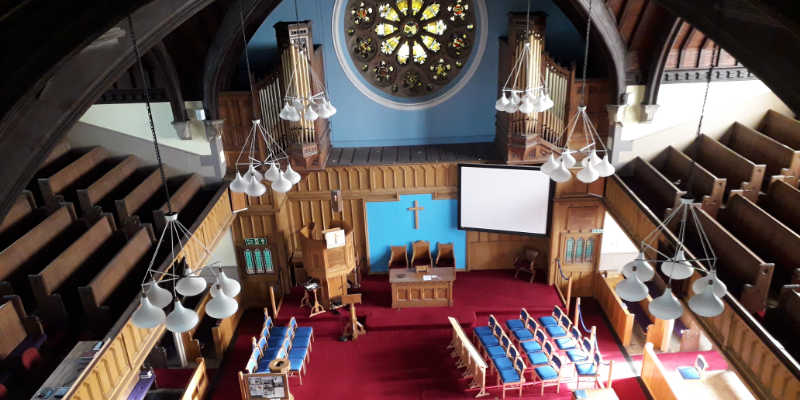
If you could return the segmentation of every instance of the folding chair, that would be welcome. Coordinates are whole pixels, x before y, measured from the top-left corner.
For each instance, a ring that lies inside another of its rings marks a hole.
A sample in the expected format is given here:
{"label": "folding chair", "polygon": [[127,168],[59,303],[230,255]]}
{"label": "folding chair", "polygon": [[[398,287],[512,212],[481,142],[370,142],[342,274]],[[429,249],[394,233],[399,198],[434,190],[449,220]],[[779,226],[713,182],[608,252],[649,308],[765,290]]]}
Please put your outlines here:
{"label": "folding chair", "polygon": [[686,366],[678,367],[677,369],[683,379],[690,380],[695,380],[702,379],[704,372],[707,368],[707,363],[703,356],[698,354],[695,360],[694,366]]}
{"label": "folding chair", "polygon": [[546,365],[534,368],[532,375],[533,381],[534,384],[539,382],[541,386],[541,395],[543,395],[545,386],[556,386],[556,393],[560,393],[561,373],[561,369],[562,363],[560,358],[555,354],[553,354],[550,359],[549,363]]}

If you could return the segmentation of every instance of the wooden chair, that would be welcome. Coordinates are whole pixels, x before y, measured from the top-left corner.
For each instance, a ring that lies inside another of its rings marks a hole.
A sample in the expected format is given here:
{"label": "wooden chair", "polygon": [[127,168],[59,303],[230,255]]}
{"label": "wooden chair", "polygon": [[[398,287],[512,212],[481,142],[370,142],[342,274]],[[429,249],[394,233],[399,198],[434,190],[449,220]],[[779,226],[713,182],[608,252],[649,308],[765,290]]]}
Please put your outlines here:
{"label": "wooden chair", "polygon": [[560,393],[561,373],[561,368],[562,364],[561,360],[557,355],[553,354],[548,365],[538,367],[533,370],[533,380],[534,384],[539,382],[541,386],[541,395],[543,395],[545,386],[556,386],[556,393]]}
{"label": "wooden chair", "polygon": [[513,368],[511,369],[505,369],[498,373],[498,385],[501,385],[502,394],[502,398],[505,399],[505,394],[506,390],[519,389],[519,395],[521,398],[522,391],[525,381],[523,374],[526,367],[522,358],[518,356],[514,359]]}
{"label": "wooden chair", "polygon": [[456,262],[454,252],[454,247],[453,243],[441,243],[437,242],[437,254],[435,262],[436,267],[442,268],[443,267],[455,268]]}
{"label": "wooden chair", "polygon": [[417,241],[412,244],[412,257],[411,264],[416,270],[416,272],[426,272],[432,268],[432,259],[430,251],[430,246],[429,242],[425,241]]}
{"label": "wooden chair", "polygon": [[576,388],[580,388],[580,383],[587,380],[593,382],[592,388],[598,387],[602,387],[600,380],[600,367],[602,364],[601,354],[596,351],[591,362],[587,362],[575,364],[576,374]]}
{"label": "wooden chair", "polygon": [[388,264],[388,268],[409,268],[409,263],[406,246],[390,246],[390,258]]}
{"label": "wooden chair", "polygon": [[515,273],[514,278],[516,279],[521,271],[530,274],[530,283],[534,282],[536,276],[536,272],[535,261],[539,253],[536,249],[526,248],[521,255],[516,257],[513,262]]}

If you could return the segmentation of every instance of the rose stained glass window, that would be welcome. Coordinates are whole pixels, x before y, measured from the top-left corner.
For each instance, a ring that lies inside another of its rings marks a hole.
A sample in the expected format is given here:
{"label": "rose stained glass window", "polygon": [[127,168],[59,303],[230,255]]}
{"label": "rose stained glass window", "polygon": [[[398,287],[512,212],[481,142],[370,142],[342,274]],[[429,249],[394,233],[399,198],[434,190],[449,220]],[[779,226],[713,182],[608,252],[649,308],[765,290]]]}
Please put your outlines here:
{"label": "rose stained glass window", "polygon": [[446,85],[458,75],[470,56],[476,33],[474,8],[471,0],[351,0],[347,5],[344,24],[350,57],[365,79],[381,90],[395,96],[412,98],[430,95]]}

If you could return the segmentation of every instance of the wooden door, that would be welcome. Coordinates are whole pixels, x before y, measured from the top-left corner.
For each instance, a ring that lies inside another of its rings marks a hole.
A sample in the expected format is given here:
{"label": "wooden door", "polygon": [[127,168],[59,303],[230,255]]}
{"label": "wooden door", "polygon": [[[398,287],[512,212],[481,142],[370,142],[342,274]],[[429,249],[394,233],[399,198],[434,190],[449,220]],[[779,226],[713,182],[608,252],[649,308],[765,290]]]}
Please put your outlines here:
{"label": "wooden door", "polygon": [[[592,276],[596,268],[599,256],[599,246],[602,235],[601,233],[571,232],[561,232],[560,239],[559,253],[558,257],[561,261],[561,265],[564,273],[573,278],[573,286],[572,291],[575,296],[582,296],[591,295],[592,291]],[[563,280],[559,273],[556,277],[557,282]]]}

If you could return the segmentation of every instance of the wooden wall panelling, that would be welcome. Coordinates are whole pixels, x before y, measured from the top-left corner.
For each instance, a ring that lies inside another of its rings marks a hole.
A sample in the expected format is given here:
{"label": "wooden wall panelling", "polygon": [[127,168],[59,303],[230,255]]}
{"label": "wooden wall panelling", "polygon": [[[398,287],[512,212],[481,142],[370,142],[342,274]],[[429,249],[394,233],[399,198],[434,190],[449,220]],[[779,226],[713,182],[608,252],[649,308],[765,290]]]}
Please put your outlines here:
{"label": "wooden wall panelling", "polygon": [[570,263],[563,258],[565,237],[570,235],[581,234],[592,234],[593,229],[602,229],[605,212],[605,208],[601,198],[586,197],[584,198],[569,198],[561,200],[557,199],[553,202],[551,229],[550,235],[548,279],[549,284],[558,285],[564,294],[567,290],[567,280],[562,278],[557,266],[556,259],[560,258],[564,274],[573,278],[572,295],[580,297],[593,295],[594,273],[597,271],[600,251],[601,234],[594,235],[593,258],[591,263],[578,262]]}
{"label": "wooden wall panelling", "polygon": [[607,316],[612,328],[619,338],[623,346],[629,346],[632,337],[634,320],[634,315],[628,311],[627,307],[623,301],[618,297],[614,290],[617,283],[624,278],[621,275],[605,278],[599,273],[595,275],[596,282],[594,296]]}
{"label": "wooden wall panelling", "polygon": [[468,270],[501,269],[512,269],[514,259],[523,253],[525,248],[534,248],[540,252],[536,260],[537,267],[546,265],[548,258],[549,239],[545,237],[538,237],[526,235],[503,234],[472,231],[466,231],[467,255],[466,263]]}
{"label": "wooden wall panelling", "polygon": [[208,375],[207,374],[206,366],[204,358],[200,357],[195,359],[197,365],[189,380],[189,381],[180,400],[204,400],[210,384]]}
{"label": "wooden wall panelling", "polygon": [[667,371],[658,358],[650,342],[645,345],[641,368],[641,372],[640,376],[648,391],[654,400],[677,400],[678,398],[671,388],[667,375]]}

